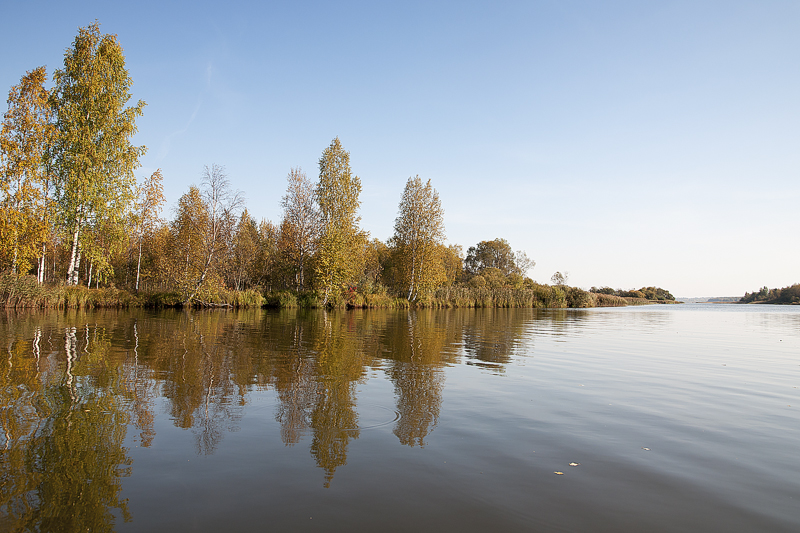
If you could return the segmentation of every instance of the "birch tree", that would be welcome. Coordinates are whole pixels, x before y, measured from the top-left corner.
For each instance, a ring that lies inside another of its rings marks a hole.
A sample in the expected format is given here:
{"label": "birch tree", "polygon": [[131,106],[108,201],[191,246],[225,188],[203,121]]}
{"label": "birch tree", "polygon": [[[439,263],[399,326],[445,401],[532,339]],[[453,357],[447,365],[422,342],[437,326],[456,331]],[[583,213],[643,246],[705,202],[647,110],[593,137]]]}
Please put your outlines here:
{"label": "birch tree", "polygon": [[359,196],[361,191],[361,180],[351,172],[349,158],[349,153],[343,148],[337,136],[324,151],[319,161],[320,174],[316,194],[317,202],[320,209],[322,229],[318,251],[315,260],[316,283],[323,296],[323,305],[327,304],[331,296],[338,297],[344,284],[354,279],[359,272],[362,259],[363,242],[367,235],[358,228],[360,218],[357,213],[360,206]]}
{"label": "birch tree", "polygon": [[24,74],[19,84],[11,88],[8,99],[8,111],[4,114],[0,136],[0,230],[0,252],[3,256],[3,263],[13,272],[27,272],[37,258],[39,266],[39,283],[43,281],[45,243],[49,233],[49,199],[50,179],[45,166],[45,150],[54,139],[55,131],[51,123],[51,115],[48,101],[49,93],[45,88],[46,74],[44,66]]}
{"label": "birch tree", "polygon": [[320,233],[320,214],[315,201],[315,188],[300,168],[291,169],[287,177],[288,184],[286,193],[282,199],[283,215],[280,231],[280,248],[285,260],[295,276],[296,288],[302,291],[305,287],[305,275],[310,259],[316,251]]}
{"label": "birch tree", "polygon": [[172,282],[185,299],[193,291],[194,281],[200,277],[198,266],[201,262],[199,256],[202,243],[202,232],[208,224],[208,215],[203,202],[199,188],[192,186],[189,191],[179,198],[175,211],[175,216],[170,225],[170,235],[169,244],[170,252],[167,264]]}
{"label": "birch tree", "polygon": [[259,236],[257,223],[245,208],[236,226],[228,259],[228,266],[226,278],[229,286],[238,291],[250,287],[257,278],[255,270],[259,245]]}
{"label": "birch tree", "polygon": [[[229,180],[223,167],[215,164],[204,167],[202,184],[201,188],[191,187],[189,192],[179,200],[178,215],[173,223],[180,252],[180,260],[185,262],[185,267],[180,270],[179,286],[185,303],[191,303],[197,299],[201,291],[209,294],[213,284],[206,283],[212,279],[221,283],[222,266],[235,231],[238,210],[243,205],[243,199],[240,193],[231,190]],[[203,304],[209,303],[201,298],[198,300]]]}
{"label": "birch tree", "polygon": [[446,281],[442,250],[445,237],[443,213],[438,193],[432,186],[429,179],[423,186],[422,180],[417,176],[407,181],[399,207],[399,213],[396,219],[392,243],[396,250],[401,281],[408,291],[407,297],[411,302]]}
{"label": "birch tree", "polygon": [[51,97],[58,135],[49,155],[56,175],[55,190],[62,221],[69,234],[70,251],[67,281],[69,285],[77,285],[81,257],[82,233],[88,227],[99,223],[121,223],[134,197],[135,178],[133,172],[139,165],[139,157],[144,154],[146,148],[132,145],[131,138],[136,132],[135,118],[142,114],[145,103],[140,100],[135,106],[125,107],[131,96],[132,81],[125,66],[123,51],[115,35],[101,35],[98,22],[80,30],[71,48],[67,49],[64,58],[64,68],[54,71],[55,86]]}
{"label": "birch tree", "polygon": [[163,177],[160,169],[157,169],[150,177],[146,179],[140,188],[138,188],[138,196],[136,206],[136,225],[138,244],[137,270],[136,271],[135,289],[138,293],[139,288],[142,254],[142,248],[145,235],[153,231],[160,222],[159,214],[161,207],[165,201],[163,193]]}

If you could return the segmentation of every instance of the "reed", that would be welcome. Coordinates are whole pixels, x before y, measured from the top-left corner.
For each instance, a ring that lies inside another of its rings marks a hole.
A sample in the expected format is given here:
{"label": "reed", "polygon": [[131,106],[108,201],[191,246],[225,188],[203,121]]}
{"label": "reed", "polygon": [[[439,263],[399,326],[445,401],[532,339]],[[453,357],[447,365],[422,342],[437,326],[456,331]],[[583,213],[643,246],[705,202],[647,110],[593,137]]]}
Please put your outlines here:
{"label": "reed", "polygon": [[597,307],[623,307],[628,305],[628,304],[625,298],[614,295],[611,295],[599,293],[592,293],[597,299]]}
{"label": "reed", "polygon": [[625,302],[626,300],[626,305],[638,306],[639,305],[650,305],[654,303],[654,302],[645,298],[631,297],[624,297]]}
{"label": "reed", "polygon": [[283,308],[295,308],[299,307],[296,293],[292,291],[280,291],[278,292],[270,293],[265,296],[265,303],[266,307]]}
{"label": "reed", "polygon": [[261,307],[265,304],[266,300],[259,288],[252,288],[244,290],[234,291],[233,290],[228,303],[236,308],[252,308]]}

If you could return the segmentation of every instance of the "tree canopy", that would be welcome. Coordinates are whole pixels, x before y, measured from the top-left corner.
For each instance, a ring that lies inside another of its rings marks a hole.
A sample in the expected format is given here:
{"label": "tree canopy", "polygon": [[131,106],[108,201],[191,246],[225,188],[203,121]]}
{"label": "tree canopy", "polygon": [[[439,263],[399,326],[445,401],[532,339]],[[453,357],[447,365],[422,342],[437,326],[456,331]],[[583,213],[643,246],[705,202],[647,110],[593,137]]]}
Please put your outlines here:
{"label": "tree canopy", "polygon": [[36,259],[40,257],[49,229],[49,194],[50,180],[45,163],[46,150],[54,140],[55,131],[51,121],[51,109],[49,103],[49,93],[44,86],[47,76],[43,66],[25,74],[18,85],[11,88],[8,99],[8,111],[4,114],[0,137],[0,190],[2,197],[0,208],[0,262],[13,272],[29,270]]}
{"label": "tree canopy", "polygon": [[328,299],[347,283],[354,282],[363,259],[360,253],[367,235],[359,229],[360,217],[357,212],[360,206],[361,180],[353,174],[350,167],[350,155],[342,146],[337,136],[324,151],[319,161],[319,181],[315,192],[321,215],[321,234],[315,266],[316,284],[323,294],[323,303],[327,305]]}
{"label": "tree canopy", "polygon": [[125,66],[123,50],[115,35],[101,35],[98,22],[81,29],[71,47],[65,52],[63,69],[56,70],[54,74],[55,86],[51,96],[57,135],[48,155],[55,174],[56,197],[62,222],[70,231],[72,239],[69,266],[67,274],[69,284],[77,284],[81,248],[89,243],[80,237],[85,228],[103,224],[116,224],[121,222],[135,195],[135,179],[133,171],[139,166],[139,157],[145,153],[144,146],[134,146],[130,140],[136,132],[135,118],[142,115],[145,104],[141,99],[135,106],[125,107],[131,96],[132,81]]}
{"label": "tree canopy", "polygon": [[408,178],[402,197],[391,243],[398,256],[395,264],[399,271],[403,286],[408,290],[407,299],[412,301],[442,284],[446,279],[445,265],[442,250],[445,238],[444,215],[438,193],[432,186],[429,179],[424,185],[420,177]]}

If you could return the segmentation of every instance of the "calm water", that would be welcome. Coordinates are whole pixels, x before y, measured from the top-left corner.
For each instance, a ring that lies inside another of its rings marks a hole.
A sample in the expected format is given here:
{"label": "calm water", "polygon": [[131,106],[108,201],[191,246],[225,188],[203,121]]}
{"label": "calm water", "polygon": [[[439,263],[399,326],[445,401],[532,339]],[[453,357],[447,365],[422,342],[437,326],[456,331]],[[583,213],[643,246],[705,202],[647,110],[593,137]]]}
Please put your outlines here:
{"label": "calm water", "polygon": [[305,312],[164,312],[8,313],[0,317],[0,444],[0,531],[488,531],[800,531],[800,307],[706,305],[578,310],[496,310]]}

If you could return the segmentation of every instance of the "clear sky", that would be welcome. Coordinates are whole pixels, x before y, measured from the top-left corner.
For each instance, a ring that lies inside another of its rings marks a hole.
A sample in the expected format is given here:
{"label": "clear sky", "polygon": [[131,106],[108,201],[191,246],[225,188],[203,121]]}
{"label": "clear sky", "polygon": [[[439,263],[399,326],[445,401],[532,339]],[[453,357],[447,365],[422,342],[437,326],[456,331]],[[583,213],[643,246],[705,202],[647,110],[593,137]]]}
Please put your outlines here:
{"label": "clear sky", "polygon": [[570,272],[570,285],[631,288],[657,284],[678,296],[736,296],[763,286],[782,287],[800,281],[800,1],[652,1],[390,2],[386,1],[254,2],[81,2],[0,0],[0,89],[5,95],[26,71],[45,64],[49,75],[59,67],[79,28],[99,20],[102,32],[117,34],[125,52],[135,98],[148,103],[134,142],[148,146],[138,177],[162,168],[169,209],[212,162],[224,166],[234,187],[244,192],[253,216],[278,221],[288,170],[299,165],[315,181],[318,157],[336,135],[351,154],[351,167],[362,179],[362,226],[378,239],[390,238],[403,186],[410,175],[432,180],[442,199],[449,242],[469,246],[501,236],[538,262],[529,276],[545,283],[556,270]]}

